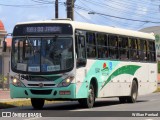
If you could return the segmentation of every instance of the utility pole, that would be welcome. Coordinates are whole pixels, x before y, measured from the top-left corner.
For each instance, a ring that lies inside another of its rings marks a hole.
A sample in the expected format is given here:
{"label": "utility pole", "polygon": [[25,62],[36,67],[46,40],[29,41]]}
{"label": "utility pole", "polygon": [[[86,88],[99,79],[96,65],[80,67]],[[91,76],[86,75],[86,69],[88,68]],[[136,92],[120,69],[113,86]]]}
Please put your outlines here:
{"label": "utility pole", "polygon": [[70,19],[74,20],[74,0],[67,0],[67,18],[72,18]]}
{"label": "utility pole", "polygon": [[55,18],[58,18],[58,0],[56,0],[55,3]]}

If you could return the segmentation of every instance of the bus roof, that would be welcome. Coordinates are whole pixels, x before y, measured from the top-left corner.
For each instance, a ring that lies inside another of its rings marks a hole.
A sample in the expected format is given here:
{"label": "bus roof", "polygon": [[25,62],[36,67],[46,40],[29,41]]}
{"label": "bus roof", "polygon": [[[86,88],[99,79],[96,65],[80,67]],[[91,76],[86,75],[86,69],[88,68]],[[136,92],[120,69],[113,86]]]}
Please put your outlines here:
{"label": "bus roof", "polygon": [[67,23],[72,25],[73,29],[77,29],[84,30],[92,31],[101,32],[114,34],[127,36],[141,38],[150,39],[155,40],[155,37],[153,33],[147,33],[131,30],[130,30],[119,28],[107,26],[99,25],[87,23],[74,21],[67,19],[53,19],[53,20],[37,21],[27,22],[19,23],[16,25],[25,24],[29,24],[44,23]]}

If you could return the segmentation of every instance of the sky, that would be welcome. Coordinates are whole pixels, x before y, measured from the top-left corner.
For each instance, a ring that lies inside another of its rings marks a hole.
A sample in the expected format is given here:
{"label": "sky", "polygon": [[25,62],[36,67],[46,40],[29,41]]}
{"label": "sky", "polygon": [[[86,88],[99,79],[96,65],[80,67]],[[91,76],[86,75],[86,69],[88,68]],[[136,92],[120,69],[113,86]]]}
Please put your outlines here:
{"label": "sky", "polygon": [[[155,26],[160,26],[160,0],[77,0],[75,1],[74,16],[74,20],[77,21],[85,22],[109,26],[124,28],[126,29],[139,30],[146,27]],[[12,33],[13,29],[16,24],[16,23],[23,22],[41,20],[45,20],[54,19],[55,17],[55,0],[0,0],[0,19],[4,24],[5,28],[8,33]],[[66,18],[66,0],[59,0],[59,18]],[[88,14],[88,12],[93,12],[97,14]]]}

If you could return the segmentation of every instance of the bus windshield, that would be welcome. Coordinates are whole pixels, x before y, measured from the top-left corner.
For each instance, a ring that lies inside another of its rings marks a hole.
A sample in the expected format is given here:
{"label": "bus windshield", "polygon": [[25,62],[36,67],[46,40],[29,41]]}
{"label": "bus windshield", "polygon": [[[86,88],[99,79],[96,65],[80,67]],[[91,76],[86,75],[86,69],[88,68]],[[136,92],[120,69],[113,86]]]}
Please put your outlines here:
{"label": "bus windshield", "polygon": [[13,37],[12,50],[11,57],[12,57],[11,61],[12,65],[11,66],[13,71],[16,71],[28,73],[33,73],[37,72],[44,73],[49,73],[66,71],[73,68],[73,42],[71,37],[15,37],[14,39]]}

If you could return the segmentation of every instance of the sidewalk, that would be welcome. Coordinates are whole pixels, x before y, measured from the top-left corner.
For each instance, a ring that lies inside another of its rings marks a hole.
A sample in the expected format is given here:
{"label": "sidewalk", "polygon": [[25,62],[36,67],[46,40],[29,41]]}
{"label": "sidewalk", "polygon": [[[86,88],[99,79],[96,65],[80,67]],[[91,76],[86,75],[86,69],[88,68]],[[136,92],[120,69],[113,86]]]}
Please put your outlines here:
{"label": "sidewalk", "polygon": [[3,102],[9,102],[18,101],[29,100],[27,99],[22,99],[24,98],[20,99],[11,99],[10,96],[10,91],[8,90],[4,90],[0,89],[0,103]]}

